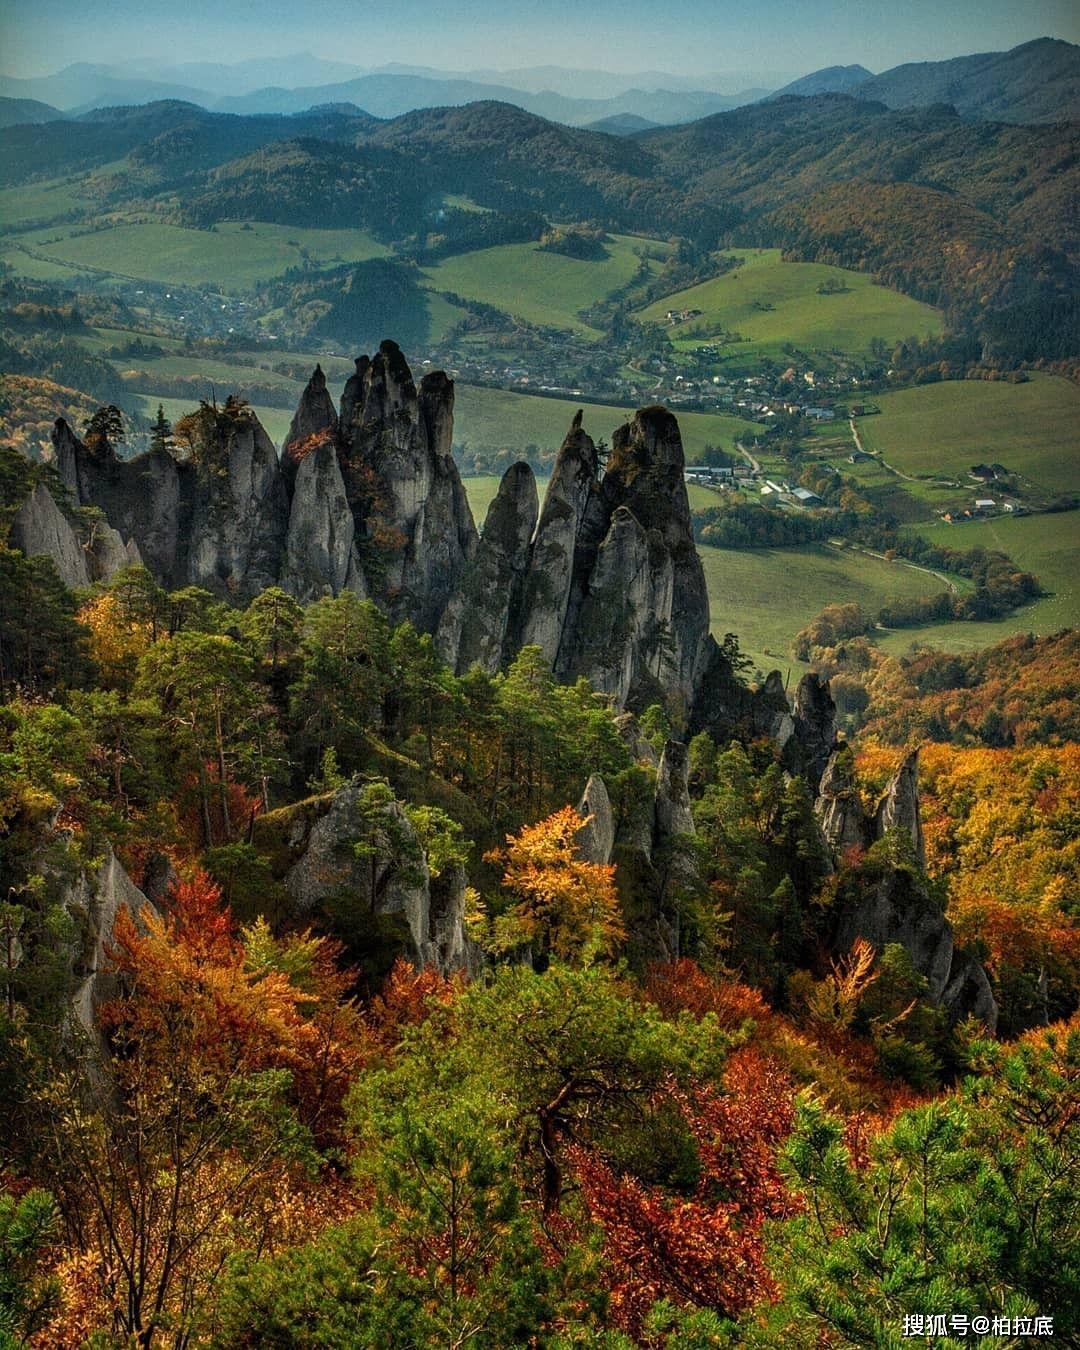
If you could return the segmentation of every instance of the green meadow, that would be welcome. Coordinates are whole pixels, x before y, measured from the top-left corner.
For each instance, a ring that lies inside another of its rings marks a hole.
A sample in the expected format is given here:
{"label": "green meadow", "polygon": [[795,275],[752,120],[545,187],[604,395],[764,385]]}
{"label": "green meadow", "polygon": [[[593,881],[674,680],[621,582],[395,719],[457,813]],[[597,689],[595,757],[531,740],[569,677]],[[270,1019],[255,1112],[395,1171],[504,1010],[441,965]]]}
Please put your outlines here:
{"label": "green meadow", "polygon": [[954,381],[919,386],[875,397],[882,413],[858,420],[859,430],[867,449],[879,451],[890,464],[911,475],[948,474],[966,480],[967,469],[976,462],[998,461],[1052,493],[1080,489],[1080,387],[1062,378],[1033,371],[1025,383]]}
{"label": "green meadow", "polygon": [[[386,255],[387,249],[362,230],[324,230],[261,223],[224,222],[207,231],[149,221],[145,223],[120,223],[85,234],[71,234],[71,227],[46,229],[22,236],[21,241],[54,266],[74,270],[90,268],[162,284],[212,286],[228,292],[240,292],[307,262],[324,268]],[[36,262],[8,245],[4,259],[19,268]]]}
{"label": "green meadow", "polygon": [[[780,249],[731,249],[727,255],[742,258],[742,264],[727,274],[663,298],[637,313],[638,318],[664,325],[667,310],[701,309],[702,315],[666,330],[676,348],[685,349],[728,333],[737,333],[743,340],[724,347],[723,357],[747,362],[765,356],[779,360],[790,345],[805,351],[866,352],[873,337],[889,340],[940,333],[943,324],[939,310],[873,283],[868,276],[830,265],[782,261]],[[844,288],[835,293],[822,295],[817,288],[826,284]]]}
{"label": "green meadow", "polygon": [[[484,303],[533,324],[573,330],[586,338],[597,339],[602,335],[579,318],[579,312],[628,284],[634,278],[645,250],[652,255],[667,248],[661,241],[613,234],[605,246],[609,255],[604,259],[582,260],[539,249],[535,243],[501,245],[448,258],[423,270],[432,288]],[[650,269],[658,270],[660,263],[649,262]]]}

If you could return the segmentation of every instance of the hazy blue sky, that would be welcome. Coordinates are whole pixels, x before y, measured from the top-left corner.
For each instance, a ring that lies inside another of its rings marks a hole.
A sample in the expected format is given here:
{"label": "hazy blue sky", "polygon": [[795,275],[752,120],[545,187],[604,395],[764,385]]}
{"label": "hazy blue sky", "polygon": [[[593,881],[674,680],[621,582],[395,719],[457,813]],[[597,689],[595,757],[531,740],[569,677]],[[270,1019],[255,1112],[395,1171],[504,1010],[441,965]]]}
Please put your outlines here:
{"label": "hazy blue sky", "polygon": [[0,65],[11,74],[45,74],[73,61],[114,62],[130,57],[158,56],[163,64],[192,59],[227,61],[305,51],[366,66],[395,60],[459,70],[475,66],[510,67],[547,63],[622,71],[658,68],[685,74],[736,70],[806,72],[826,64],[860,62],[876,71],[899,63],[1005,48],[1044,34],[1080,41],[1080,6],[1073,0],[898,0],[885,4],[858,0],[540,0],[251,0],[0,0]]}

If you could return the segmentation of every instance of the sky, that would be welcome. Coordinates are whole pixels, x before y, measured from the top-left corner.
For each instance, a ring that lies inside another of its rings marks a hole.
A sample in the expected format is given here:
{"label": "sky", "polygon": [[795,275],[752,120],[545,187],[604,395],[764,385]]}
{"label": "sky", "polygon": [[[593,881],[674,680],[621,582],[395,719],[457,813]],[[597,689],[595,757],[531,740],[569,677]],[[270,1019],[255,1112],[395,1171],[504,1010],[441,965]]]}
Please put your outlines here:
{"label": "sky", "polygon": [[876,72],[905,61],[942,59],[978,51],[1002,50],[1043,35],[1080,41],[1080,4],[1069,0],[829,0],[545,0],[183,0],[0,0],[0,65],[9,74],[40,76],[77,61],[113,63],[130,59],[235,61],[302,51],[367,67],[398,61],[460,71],[480,66],[503,69],[543,64],[626,72],[661,69],[684,75],[731,71],[805,73],[826,65],[860,63]]}

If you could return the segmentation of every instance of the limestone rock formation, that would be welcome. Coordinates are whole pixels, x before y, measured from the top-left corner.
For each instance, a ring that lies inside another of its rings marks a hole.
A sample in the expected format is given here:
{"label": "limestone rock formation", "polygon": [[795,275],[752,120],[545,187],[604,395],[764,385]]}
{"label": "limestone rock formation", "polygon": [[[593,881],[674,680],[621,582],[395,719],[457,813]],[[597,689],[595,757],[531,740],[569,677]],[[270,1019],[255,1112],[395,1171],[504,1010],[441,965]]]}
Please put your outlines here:
{"label": "limestone rock formation", "polygon": [[287,496],[275,448],[254,414],[229,417],[227,410],[217,420],[193,477],[187,555],[186,580],[212,591],[244,602],[277,582],[280,574],[289,512]]}
{"label": "limestone rock formation", "polygon": [[841,906],[835,936],[835,948],[841,951],[848,950],[857,938],[863,938],[880,951],[894,942],[904,946],[915,968],[927,979],[929,999],[945,1007],[954,1018],[977,1015],[992,1031],[996,1025],[997,1010],[985,971],[972,957],[955,951],[952,931],[938,902],[930,895],[923,876],[914,868],[901,867],[883,870],[872,890],[855,904]]}
{"label": "limestone rock formation", "polygon": [[307,601],[351,589],[362,597],[366,595],[366,585],[355,543],[356,529],[339,466],[336,447],[331,441],[324,441],[292,464],[293,492],[287,527],[281,586],[300,600]]}
{"label": "limestone rock formation", "polygon": [[842,747],[833,753],[821,778],[816,805],[816,812],[824,837],[834,853],[840,855],[852,847],[867,847],[872,838],[871,827],[863,807],[855,775],[853,757],[849,747]]}
{"label": "limestone rock formation", "polygon": [[112,940],[118,913],[125,907],[137,921],[146,908],[155,909],[142,891],[137,888],[109,847],[96,874],[82,873],[70,887],[64,906],[79,922],[83,944],[71,963],[75,982],[73,1005],[77,1020],[87,1035],[96,1040],[100,1034],[95,1023],[96,1013],[101,1004],[117,994],[117,986],[107,953]]}
{"label": "limestone rock formation", "polygon": [[823,682],[815,672],[804,675],[796,690],[794,709],[793,741],[798,757],[798,764],[812,792],[816,790],[826,766],[837,744],[835,704],[831,696],[827,680]]}
{"label": "limestone rock formation", "polygon": [[918,788],[918,749],[914,749],[906,757],[890,781],[878,805],[874,820],[874,836],[881,839],[889,829],[901,829],[910,835],[915,855],[920,867],[925,871],[926,861]]}
{"label": "limestone rock formation", "polygon": [[260,831],[281,831],[290,862],[283,880],[297,917],[305,918],[318,908],[331,913],[349,930],[351,947],[374,968],[386,967],[396,954],[406,954],[419,965],[435,967],[445,973],[474,965],[477,956],[464,928],[465,872],[459,867],[448,868],[438,878],[433,877],[418,836],[400,802],[392,798],[376,808],[360,809],[366,783],[357,777],[330,796],[264,816],[259,824]]}
{"label": "limestone rock formation", "polygon": [[44,484],[39,482],[14,517],[10,532],[10,542],[28,556],[46,555],[52,560],[62,581],[70,587],[87,586],[90,580],[86,557],[75,533]]}
{"label": "limestone rock formation", "polygon": [[557,455],[536,531],[521,600],[521,612],[516,634],[517,646],[538,645],[553,669],[568,664],[561,652],[565,630],[576,628],[575,616],[567,623],[572,591],[576,590],[575,609],[579,604],[606,522],[599,494],[599,460],[595,444],[582,428],[582,413],[578,411]]}
{"label": "limestone rock formation", "polygon": [[304,456],[304,450],[310,446],[313,440],[325,437],[326,441],[332,444],[337,440],[338,417],[327,388],[326,376],[318,363],[302,395],[282,446],[281,457],[282,471],[289,486],[294,481],[297,469]]}
{"label": "limestone rock formation", "polygon": [[927,979],[930,998],[958,1018],[972,1013],[994,1029],[998,1012],[983,966],[966,954],[955,951],[951,927],[939,902],[931,895],[925,876],[925,856],[918,795],[918,751],[909,752],[889,783],[872,816],[864,810],[855,778],[851,749],[842,746],[832,753],[821,779],[815,810],[825,838],[837,858],[854,845],[866,849],[897,828],[908,834],[912,842],[911,864],[870,866],[853,889],[837,901],[833,946],[843,952],[860,936],[880,951],[889,943],[898,943],[906,949],[916,969]]}
{"label": "limestone rock formation", "polygon": [[609,795],[603,778],[598,775],[591,775],[577,809],[584,822],[577,835],[577,847],[582,859],[586,862],[605,865],[610,863],[615,843],[615,820]]}
{"label": "limestone rock formation", "polygon": [[131,538],[125,543],[119,532],[104,522],[96,522],[91,526],[87,549],[87,563],[92,581],[108,581],[121,570],[131,565],[141,565],[142,561],[136,542]]}
{"label": "limestone rock formation", "polygon": [[380,593],[394,619],[410,619],[421,631],[434,631],[451,596],[456,592],[477,545],[477,533],[451,450],[454,385],[441,371],[425,376],[418,393],[406,360],[396,343],[386,341],[371,362],[358,363],[356,376],[348,382],[340,420],[343,475],[351,508],[382,554]]}
{"label": "limestone rock formation", "polygon": [[509,467],[489,508],[476,553],[464,574],[461,586],[445,607],[438,633],[438,645],[446,661],[461,675],[475,664],[492,674],[513,657],[508,636],[513,616],[519,611],[531,544],[537,520],[538,499],[534,474],[527,463],[519,462]]}
{"label": "limestone rock formation", "polygon": [[128,461],[120,460],[112,449],[93,450],[81,442],[62,418],[55,425],[52,438],[56,465],[76,504],[99,507],[110,526],[126,540],[133,540],[142,561],[161,584],[172,587],[187,584],[187,578],[179,564],[182,514],[181,478],[191,478],[191,465],[182,466],[165,450],[152,451]]}

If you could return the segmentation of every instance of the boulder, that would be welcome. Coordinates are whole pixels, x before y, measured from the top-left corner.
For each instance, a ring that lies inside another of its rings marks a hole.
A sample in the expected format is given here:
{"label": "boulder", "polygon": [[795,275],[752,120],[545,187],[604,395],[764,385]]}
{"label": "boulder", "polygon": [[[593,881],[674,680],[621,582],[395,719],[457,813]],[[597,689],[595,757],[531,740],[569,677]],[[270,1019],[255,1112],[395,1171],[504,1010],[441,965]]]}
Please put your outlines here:
{"label": "boulder", "polygon": [[336,792],[299,808],[270,814],[260,822],[260,829],[281,829],[291,862],[283,880],[297,918],[306,919],[316,910],[332,913],[339,927],[344,928],[362,963],[377,971],[387,968],[395,954],[404,954],[421,966],[431,966],[445,973],[474,964],[477,956],[464,927],[465,877],[461,869],[452,869],[433,879],[421,842],[400,801],[390,798],[379,808],[361,811],[361,798],[368,784],[356,777]]}

